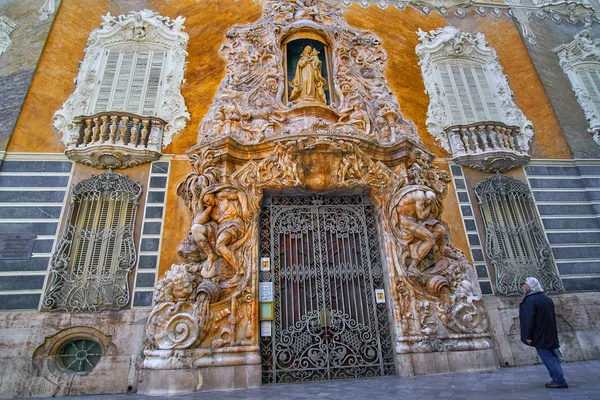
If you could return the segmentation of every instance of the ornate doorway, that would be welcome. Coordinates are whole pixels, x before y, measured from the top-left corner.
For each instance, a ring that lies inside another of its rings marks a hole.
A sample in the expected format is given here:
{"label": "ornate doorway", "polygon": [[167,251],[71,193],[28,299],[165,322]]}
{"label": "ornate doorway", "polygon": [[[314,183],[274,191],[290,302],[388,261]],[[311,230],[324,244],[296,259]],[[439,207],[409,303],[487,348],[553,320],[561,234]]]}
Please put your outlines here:
{"label": "ornate doorway", "polygon": [[374,214],[366,196],[268,196],[264,200],[260,223],[260,257],[270,261],[270,271],[263,271],[260,275],[261,283],[273,284],[274,316],[270,330],[261,329],[261,351],[263,383],[356,378],[395,374],[395,367],[384,290],[384,279]]}

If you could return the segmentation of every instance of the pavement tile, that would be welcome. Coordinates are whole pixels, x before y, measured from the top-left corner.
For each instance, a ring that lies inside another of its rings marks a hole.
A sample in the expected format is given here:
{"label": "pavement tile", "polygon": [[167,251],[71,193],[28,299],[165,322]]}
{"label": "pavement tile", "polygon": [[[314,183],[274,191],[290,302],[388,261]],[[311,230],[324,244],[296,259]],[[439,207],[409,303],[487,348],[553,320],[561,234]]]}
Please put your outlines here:
{"label": "pavement tile", "polygon": [[[274,399],[297,400],[418,400],[590,400],[600,400],[600,360],[594,360],[562,364],[570,387],[565,390],[554,390],[545,388],[544,383],[550,380],[545,368],[541,365],[499,369],[491,372],[460,373],[428,376],[400,377],[396,376],[388,377],[290,384],[270,384],[259,388],[228,391],[216,391],[198,392],[186,395],[169,396],[168,400],[267,400]],[[157,400],[162,398],[131,393],[99,396],[70,396],[67,400]]]}

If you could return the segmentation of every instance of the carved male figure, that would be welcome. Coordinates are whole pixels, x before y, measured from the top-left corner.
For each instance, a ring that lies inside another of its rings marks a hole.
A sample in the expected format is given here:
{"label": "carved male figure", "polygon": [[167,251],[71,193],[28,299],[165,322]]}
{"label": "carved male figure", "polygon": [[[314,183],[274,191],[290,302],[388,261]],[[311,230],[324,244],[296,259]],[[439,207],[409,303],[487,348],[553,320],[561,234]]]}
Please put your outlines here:
{"label": "carved male figure", "polygon": [[[410,254],[412,260],[408,270],[417,271],[419,263],[429,252],[443,236],[446,232],[446,228],[436,219],[439,209],[435,193],[426,186],[411,186],[405,187],[396,201],[393,217],[393,221],[404,235],[407,240]],[[443,256],[443,243],[437,246],[439,251]]]}
{"label": "carved male figure", "polygon": [[244,273],[243,268],[236,261],[231,247],[245,234],[245,225],[244,221],[250,217],[247,206],[247,199],[245,194],[234,186],[226,184],[218,184],[207,188],[201,198],[204,209],[195,219],[191,229],[192,235],[200,248],[206,253],[207,257],[202,266],[201,275],[205,278],[211,278],[215,276],[213,265],[220,255],[236,272],[236,276],[232,277],[231,283],[236,283]]}
{"label": "carved male figure", "polygon": [[360,102],[356,101],[348,108],[340,110],[340,117],[337,124],[333,126],[336,127],[345,125],[354,127],[362,131],[367,134],[370,132],[370,119],[366,111],[364,111],[363,106]]}

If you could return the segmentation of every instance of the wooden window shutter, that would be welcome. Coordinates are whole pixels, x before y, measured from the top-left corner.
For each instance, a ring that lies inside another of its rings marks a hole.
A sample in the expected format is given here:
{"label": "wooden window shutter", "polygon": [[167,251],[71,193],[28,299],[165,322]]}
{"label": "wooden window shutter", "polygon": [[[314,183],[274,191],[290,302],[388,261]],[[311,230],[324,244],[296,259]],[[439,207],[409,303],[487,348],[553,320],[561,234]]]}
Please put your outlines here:
{"label": "wooden window shutter", "polygon": [[597,115],[600,115],[600,79],[599,72],[598,68],[591,67],[587,66],[588,67],[576,70],[576,74],[582,83],[584,88],[590,99],[595,111]]}

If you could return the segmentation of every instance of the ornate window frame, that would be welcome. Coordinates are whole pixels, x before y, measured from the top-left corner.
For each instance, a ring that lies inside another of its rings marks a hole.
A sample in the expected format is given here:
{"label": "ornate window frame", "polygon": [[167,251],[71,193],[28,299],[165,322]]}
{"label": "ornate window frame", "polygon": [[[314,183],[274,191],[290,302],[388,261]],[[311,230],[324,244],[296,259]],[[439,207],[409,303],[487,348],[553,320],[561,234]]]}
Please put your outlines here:
{"label": "ornate window frame", "polygon": [[473,34],[462,32],[451,25],[428,32],[419,29],[417,33],[421,42],[416,48],[416,53],[420,60],[418,64],[421,68],[426,91],[430,99],[426,123],[429,131],[447,151],[452,152],[451,146],[445,130],[453,125],[450,115],[445,106],[441,82],[436,79],[434,68],[436,62],[453,60],[460,61],[475,62],[486,66],[487,78],[495,93],[496,101],[500,108],[504,113],[497,122],[520,128],[521,135],[517,139],[517,146],[523,151],[529,151],[529,143],[533,135],[533,126],[514,102],[513,94],[496,53],[488,44],[482,33]]}
{"label": "ornate window frame", "polygon": [[[600,39],[593,40],[591,36],[591,31],[589,27],[576,34],[572,42],[562,45],[552,50],[558,56],[560,65],[570,81],[578,102],[582,108],[589,125],[588,132],[592,134],[595,142],[600,146],[600,109],[594,106],[593,102],[586,89],[584,84],[578,75],[578,71],[585,70],[590,67],[594,67],[600,70]],[[596,88],[600,90],[600,86]]]}
{"label": "ornate window frame", "polygon": [[[114,17],[108,13],[102,17],[101,27],[91,32],[85,52],[76,80],[76,88],[63,105],[54,115],[54,129],[63,136],[62,141],[67,147],[79,141],[79,133],[76,118],[88,114],[97,84],[102,79],[99,75],[102,69],[103,55],[108,49],[132,49],[137,50],[157,48],[165,49],[167,55],[161,77],[163,84],[159,97],[161,101],[154,116],[166,122],[161,140],[158,144],[163,148],[170,144],[174,135],[184,128],[190,117],[180,91],[187,53],[188,35],[182,31],[185,18],[180,16],[174,19],[160,15],[156,12],[145,9],[140,11]],[[124,110],[109,110],[118,112]]]}
{"label": "ornate window frame", "polygon": [[474,190],[477,198],[486,234],[486,254],[494,267],[496,289],[498,293],[509,296],[522,294],[521,285],[526,277],[533,276],[539,279],[545,289],[550,292],[563,291],[563,285],[559,277],[551,251],[531,198],[531,192],[525,183],[498,173],[477,184]]}
{"label": "ornate window frame", "polygon": [[142,185],[126,176],[110,170],[80,182],[73,187],[65,230],[51,258],[49,277],[43,302],[43,308],[49,310],[65,310],[75,312],[100,311],[107,309],[119,309],[127,305],[130,299],[130,290],[129,275],[137,259],[134,238],[134,229],[139,201],[142,191]]}
{"label": "ornate window frame", "polygon": [[12,42],[10,36],[17,26],[18,26],[16,22],[6,16],[0,16],[0,56],[5,52]]}

